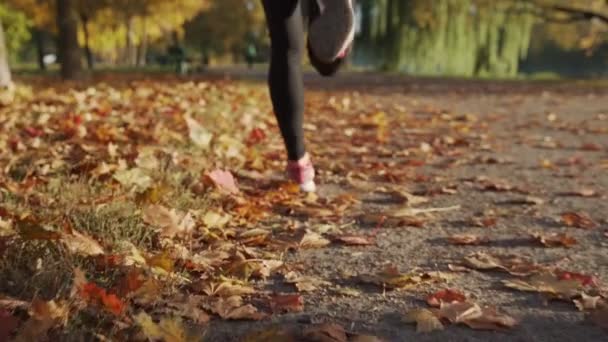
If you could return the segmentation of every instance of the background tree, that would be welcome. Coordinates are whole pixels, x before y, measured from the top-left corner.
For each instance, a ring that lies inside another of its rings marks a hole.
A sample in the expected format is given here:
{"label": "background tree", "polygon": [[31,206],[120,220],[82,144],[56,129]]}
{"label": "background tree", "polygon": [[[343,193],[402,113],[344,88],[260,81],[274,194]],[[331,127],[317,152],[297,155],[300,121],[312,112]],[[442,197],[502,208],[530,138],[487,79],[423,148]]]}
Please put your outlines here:
{"label": "background tree", "polygon": [[61,66],[61,74],[64,79],[75,79],[81,76],[82,72],[82,68],[81,53],[78,41],[78,19],[77,12],[74,0],[57,0],[56,4],[57,8],[58,40],[58,44],[59,58]]}

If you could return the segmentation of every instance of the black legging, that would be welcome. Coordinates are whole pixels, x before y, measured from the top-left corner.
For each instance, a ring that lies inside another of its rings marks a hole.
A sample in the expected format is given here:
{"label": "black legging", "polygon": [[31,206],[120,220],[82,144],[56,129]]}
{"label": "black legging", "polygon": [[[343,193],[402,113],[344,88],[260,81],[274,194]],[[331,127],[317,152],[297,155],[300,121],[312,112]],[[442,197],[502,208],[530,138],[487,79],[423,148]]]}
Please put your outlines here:
{"label": "black legging", "polygon": [[298,160],[304,156],[305,152],[303,125],[304,99],[304,87],[303,83],[301,61],[304,50],[304,24],[300,0],[262,0],[267,20],[271,41],[271,59],[268,79],[271,98],[276,116],[286,147],[289,160]]}

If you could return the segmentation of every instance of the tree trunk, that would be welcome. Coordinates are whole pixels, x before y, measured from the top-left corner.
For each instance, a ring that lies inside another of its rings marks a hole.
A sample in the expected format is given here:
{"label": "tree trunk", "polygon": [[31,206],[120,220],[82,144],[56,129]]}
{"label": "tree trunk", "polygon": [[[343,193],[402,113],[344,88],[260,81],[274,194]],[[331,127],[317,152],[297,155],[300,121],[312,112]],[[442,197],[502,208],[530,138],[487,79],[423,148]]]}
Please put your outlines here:
{"label": "tree trunk", "polygon": [[77,34],[78,22],[74,6],[73,0],[57,0],[57,19],[59,32],[58,47],[61,66],[61,74],[64,79],[78,79],[82,74],[81,54],[79,46]]}
{"label": "tree trunk", "polygon": [[33,35],[36,48],[37,58],[38,65],[40,70],[45,71],[46,69],[46,64],[44,63],[45,49],[44,35],[43,31],[38,29],[34,29]]}
{"label": "tree trunk", "polygon": [[148,47],[147,28],[147,22],[145,18],[143,20],[142,27],[142,31],[141,42],[138,49],[137,64],[138,67],[145,66],[147,62],[147,58],[146,60]]}
{"label": "tree trunk", "polygon": [[87,15],[85,14],[81,14],[81,19],[84,36],[85,50],[85,55],[88,69],[93,71],[94,66],[94,62],[92,52],[90,48],[89,37],[89,32],[88,27],[89,19]]}
{"label": "tree trunk", "polygon": [[8,62],[8,58],[9,58],[4,37],[4,33],[2,24],[0,21],[0,105],[4,105],[10,103],[13,97],[13,91],[14,87],[12,82],[11,75]]}
{"label": "tree trunk", "polygon": [[125,64],[129,66],[134,66],[136,63],[136,48],[134,40],[135,34],[133,28],[133,18],[129,17],[126,22],[126,32],[125,41],[126,45],[125,50]]}

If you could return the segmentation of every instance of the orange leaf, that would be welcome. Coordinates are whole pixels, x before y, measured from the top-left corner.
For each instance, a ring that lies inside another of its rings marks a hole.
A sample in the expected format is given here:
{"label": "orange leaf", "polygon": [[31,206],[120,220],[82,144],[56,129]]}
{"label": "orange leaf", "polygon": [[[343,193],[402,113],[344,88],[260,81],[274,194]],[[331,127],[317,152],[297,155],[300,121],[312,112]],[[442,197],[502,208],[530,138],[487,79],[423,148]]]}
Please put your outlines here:
{"label": "orange leaf", "polygon": [[299,312],[303,311],[304,307],[304,301],[302,296],[297,294],[289,294],[285,295],[277,295],[271,298],[271,302],[270,304],[273,312],[278,313],[286,313]]}
{"label": "orange leaf", "polygon": [[239,190],[234,177],[229,171],[225,171],[220,169],[218,169],[205,174],[205,178],[207,182],[212,184],[216,186],[220,191],[230,194],[238,194]]}
{"label": "orange leaf", "polygon": [[442,303],[447,303],[449,304],[458,302],[462,302],[466,301],[466,296],[460,292],[456,290],[449,289],[445,289],[437,292],[427,297],[427,303],[431,306],[436,307],[440,307]]}
{"label": "orange leaf", "polygon": [[559,280],[574,280],[579,282],[580,283],[584,286],[597,286],[597,280],[595,277],[579,273],[570,272],[566,271],[559,270],[555,273]]}
{"label": "orange leaf", "polygon": [[587,214],[583,213],[570,212],[566,212],[561,215],[562,222],[567,226],[572,227],[587,229],[592,229],[598,227],[598,223],[597,223],[590,217]]}
{"label": "orange leaf", "polygon": [[457,234],[459,235],[454,235],[448,238],[448,240],[451,244],[458,245],[479,245],[484,243],[488,240],[484,238],[477,235],[471,234]]}
{"label": "orange leaf", "polygon": [[337,236],[333,237],[334,242],[338,242],[346,245],[353,246],[363,246],[374,245],[375,243],[374,239],[372,237],[360,235],[344,235],[342,236]]}
{"label": "orange leaf", "polygon": [[125,304],[114,294],[108,294],[106,290],[100,287],[92,282],[88,282],[83,285],[80,289],[80,293],[83,299],[88,302],[97,305],[101,305],[105,309],[110,312],[118,316],[122,314],[125,308]]}

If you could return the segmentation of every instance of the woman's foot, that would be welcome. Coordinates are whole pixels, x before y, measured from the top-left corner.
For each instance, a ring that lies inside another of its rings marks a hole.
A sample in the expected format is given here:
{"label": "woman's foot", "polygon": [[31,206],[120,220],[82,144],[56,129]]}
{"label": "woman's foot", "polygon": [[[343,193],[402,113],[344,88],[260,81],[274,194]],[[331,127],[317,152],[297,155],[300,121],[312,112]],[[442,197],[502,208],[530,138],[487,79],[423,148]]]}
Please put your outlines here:
{"label": "woman's foot", "polygon": [[313,0],[313,5],[318,4],[317,8],[312,9],[308,39],[308,51],[311,62],[316,69],[324,76],[331,76],[338,70],[343,63],[351,49],[354,38],[355,30],[355,17],[352,0]]}
{"label": "woman's foot", "polygon": [[302,158],[296,161],[288,161],[287,168],[287,172],[289,179],[295,182],[300,185],[301,191],[306,192],[316,192],[316,186],[314,180],[315,175],[315,171],[313,166],[309,155],[305,154]]}

